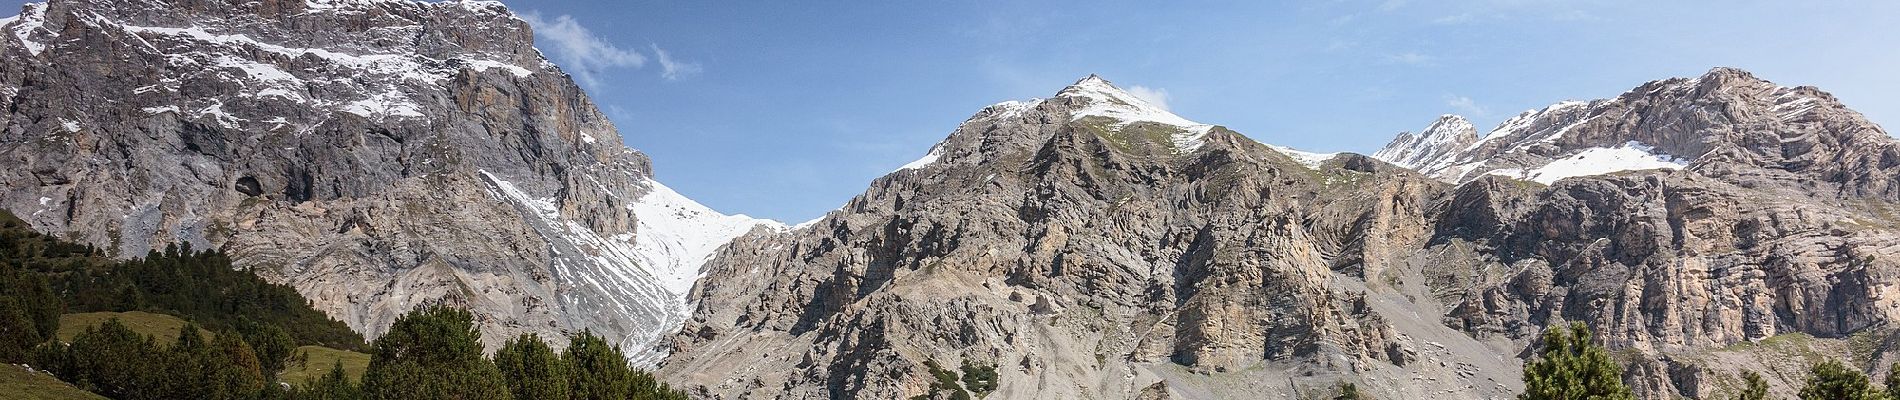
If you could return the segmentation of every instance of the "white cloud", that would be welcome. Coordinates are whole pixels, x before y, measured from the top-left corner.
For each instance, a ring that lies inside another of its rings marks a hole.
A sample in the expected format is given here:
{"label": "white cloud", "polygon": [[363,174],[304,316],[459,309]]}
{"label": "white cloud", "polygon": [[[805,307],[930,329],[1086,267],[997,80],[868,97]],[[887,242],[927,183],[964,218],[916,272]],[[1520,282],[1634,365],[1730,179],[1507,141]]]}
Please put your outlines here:
{"label": "white cloud", "polygon": [[657,44],[652,44],[651,48],[656,56],[662,68],[661,74],[664,79],[671,80],[676,80],[680,78],[695,75],[702,71],[702,67],[697,63],[687,62],[674,59],[668,52],[660,48]]}
{"label": "white cloud", "polygon": [[599,81],[598,74],[612,68],[642,68],[647,60],[646,56],[634,50],[620,48],[596,35],[569,16],[562,15],[550,20],[542,18],[537,12],[529,11],[520,16],[533,27],[536,35],[546,40],[541,47],[548,50],[556,61],[585,86],[595,86]]}
{"label": "white cloud", "polygon": [[1445,96],[1447,106],[1467,116],[1480,117],[1485,116],[1487,113],[1485,108],[1479,105],[1469,97],[1452,95]]}
{"label": "white cloud", "polygon": [[1155,88],[1150,88],[1138,85],[1134,85],[1127,89],[1128,93],[1140,99],[1165,110],[1169,109],[1168,101],[1169,97],[1168,93],[1165,89]]}
{"label": "white cloud", "polygon": [[1391,12],[1403,7],[1410,1],[1408,0],[1386,0],[1377,7],[1377,10],[1383,12]]}

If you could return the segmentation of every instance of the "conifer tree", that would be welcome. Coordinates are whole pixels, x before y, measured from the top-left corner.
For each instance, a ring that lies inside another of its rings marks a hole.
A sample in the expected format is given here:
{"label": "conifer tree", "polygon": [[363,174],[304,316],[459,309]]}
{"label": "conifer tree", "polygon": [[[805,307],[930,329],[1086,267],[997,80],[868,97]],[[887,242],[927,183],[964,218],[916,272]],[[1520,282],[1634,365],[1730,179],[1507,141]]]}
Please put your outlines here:
{"label": "conifer tree", "polygon": [[1804,400],[1887,400],[1886,393],[1874,387],[1866,375],[1835,360],[1829,359],[1812,367],[1807,382],[1797,396]]}
{"label": "conifer tree", "polygon": [[569,376],[567,366],[553,350],[534,333],[522,335],[505,343],[495,354],[494,361],[506,380],[510,390],[516,399],[565,399],[569,397]]}
{"label": "conifer tree", "polygon": [[1546,330],[1542,338],[1542,346],[1536,359],[1527,363],[1524,368],[1526,392],[1518,397],[1522,400],[1570,400],[1574,399],[1611,400],[1635,399],[1633,395],[1621,379],[1622,368],[1613,361],[1603,347],[1592,344],[1590,328],[1580,322],[1574,322],[1568,327],[1556,326]]}
{"label": "conifer tree", "polygon": [[479,332],[473,324],[471,314],[465,310],[437,305],[417,310],[398,318],[385,335],[371,343],[371,360],[362,382],[365,399],[510,399],[510,394],[500,372],[492,362],[483,356]]}
{"label": "conifer tree", "polygon": [[364,398],[359,386],[351,382],[342,366],[341,361],[334,363],[330,371],[296,392],[292,397],[299,400],[360,400]]}
{"label": "conifer tree", "polygon": [[569,346],[562,355],[563,362],[571,368],[570,388],[573,399],[625,399],[633,397],[633,372],[621,351],[590,331],[584,331],[571,337]]}

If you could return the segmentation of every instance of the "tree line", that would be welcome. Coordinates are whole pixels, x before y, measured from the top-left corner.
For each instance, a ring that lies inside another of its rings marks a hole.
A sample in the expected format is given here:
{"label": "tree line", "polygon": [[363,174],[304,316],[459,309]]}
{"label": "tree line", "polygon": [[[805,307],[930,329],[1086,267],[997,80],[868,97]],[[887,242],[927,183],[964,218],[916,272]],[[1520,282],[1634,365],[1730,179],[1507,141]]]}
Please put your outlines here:
{"label": "tree line", "polygon": [[[359,334],[311,307],[293,288],[264,281],[251,271],[234,269],[223,252],[192,250],[189,245],[172,245],[133,260],[113,260],[95,247],[70,243],[32,231],[25,223],[0,209],[0,362],[30,365],[80,388],[113,399],[313,399],[317,400],[452,399],[683,399],[687,396],[630,365],[621,349],[587,330],[568,337],[570,345],[560,353],[536,335],[511,338],[492,358],[483,355],[480,334],[469,311],[437,305],[421,308],[399,318],[384,336],[366,344]],[[299,343],[370,352],[370,363],[360,380],[347,375],[339,362],[315,381],[295,386],[278,383],[276,378],[292,360]],[[145,311],[182,317],[189,322],[167,341],[138,333],[116,318],[83,330],[68,342],[58,340],[59,317],[66,312]]]}
{"label": "tree line", "polygon": [[559,353],[533,333],[508,340],[491,358],[482,356],[479,331],[473,326],[471,313],[457,308],[434,306],[417,310],[398,319],[387,334],[371,344],[371,362],[360,383],[350,381],[339,364],[333,366],[328,374],[290,394],[290,399],[356,400],[381,399],[596,399],[685,400],[686,394],[629,365],[623,351],[587,330],[568,337],[570,345]]}

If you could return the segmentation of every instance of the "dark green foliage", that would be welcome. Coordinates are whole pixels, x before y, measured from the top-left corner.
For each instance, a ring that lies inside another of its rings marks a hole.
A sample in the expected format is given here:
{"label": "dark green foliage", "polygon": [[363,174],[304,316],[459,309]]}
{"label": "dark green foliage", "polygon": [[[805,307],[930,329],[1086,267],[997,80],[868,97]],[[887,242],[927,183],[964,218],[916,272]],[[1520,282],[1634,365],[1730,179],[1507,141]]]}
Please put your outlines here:
{"label": "dark green foliage", "polygon": [[1887,399],[1886,393],[1874,386],[1865,374],[1858,370],[1849,367],[1835,360],[1830,359],[1812,367],[1807,382],[1797,396],[1804,400],[1882,400]]}
{"label": "dark green foliage", "polygon": [[[586,331],[570,340],[577,344],[559,356],[537,337],[525,336],[511,342],[497,354],[509,373],[481,354],[480,338],[467,311],[440,307],[425,308],[402,317],[372,346],[365,346],[359,335],[314,309],[290,287],[266,283],[250,271],[234,270],[223,253],[173,246],[149,253],[142,260],[114,261],[98,249],[64,242],[32,231],[18,219],[0,209],[0,362],[27,362],[81,388],[115,399],[508,399],[515,391],[534,399],[686,399],[686,395],[629,366],[622,351]],[[282,389],[270,379],[290,362],[299,343],[346,349],[372,348],[370,365],[361,384],[353,383],[339,362],[325,375],[301,387]],[[116,319],[88,328],[67,345],[52,340],[65,307],[72,312],[111,311],[144,311],[181,316],[189,322],[169,346],[133,331]],[[210,338],[198,335],[200,323],[218,333]]]}
{"label": "dark green foliage", "polygon": [[[6,284],[8,271],[20,271],[40,277],[70,312],[117,311],[144,311],[174,315],[214,330],[241,329],[247,324],[274,325],[286,331],[295,342],[356,351],[364,346],[360,335],[314,308],[291,287],[266,282],[251,272],[234,269],[229,258],[219,251],[195,251],[188,246],[169,245],[162,251],[149,251],[143,259],[119,261],[90,246],[73,244],[34,231],[13,215],[0,209],[0,266],[0,284]],[[60,310],[35,303],[26,304],[40,324],[56,324]],[[34,298],[13,295],[0,285],[0,298]],[[52,322],[39,322],[49,313]]]}
{"label": "dark green foliage", "polygon": [[564,399],[569,397],[569,376],[566,365],[552,349],[535,334],[524,334],[505,343],[494,355],[494,361],[504,377],[511,392],[516,399]]}
{"label": "dark green foliage", "polygon": [[1603,399],[1608,400],[1633,399],[1632,393],[1621,380],[1622,368],[1611,359],[1605,349],[1591,343],[1591,331],[1582,322],[1573,322],[1569,327],[1555,326],[1545,331],[1537,358],[1524,366],[1525,392],[1518,397],[1524,400]]}
{"label": "dark green foliage", "polygon": [[960,368],[963,374],[962,381],[965,389],[975,393],[977,397],[981,397],[993,391],[998,387],[996,365],[982,365],[974,364],[970,360],[966,360]]}
{"label": "dark green foliage", "polygon": [[683,400],[687,398],[683,392],[674,390],[647,372],[634,369],[628,364],[622,351],[589,331],[584,331],[569,338],[570,345],[562,354],[561,360],[567,366],[569,375],[569,388],[572,399],[600,399]]}
{"label": "dark green foliage", "polygon": [[153,338],[137,334],[115,318],[95,328],[89,328],[77,336],[71,345],[60,351],[50,344],[36,353],[35,360],[64,380],[107,397],[122,399],[251,399],[263,394],[265,383],[256,359],[249,346],[233,333],[222,333],[208,341],[198,334],[198,327],[188,324],[181,329],[176,341],[165,347],[157,346]]}
{"label": "dark green foliage", "polygon": [[1737,400],[1766,400],[1768,387],[1766,381],[1757,373],[1753,371],[1746,371],[1742,374],[1745,385],[1741,393],[1734,398]]}
{"label": "dark green foliage", "polygon": [[968,400],[973,399],[969,392],[959,384],[958,374],[954,371],[948,370],[942,367],[933,360],[926,360],[924,363],[933,379],[926,393],[912,397],[912,400],[921,400],[934,399],[946,394],[953,400]]}
{"label": "dark green foliage", "polygon": [[151,340],[132,331],[114,318],[95,328],[89,328],[77,336],[67,349],[66,368],[54,372],[58,377],[81,388],[112,398],[121,399],[144,398],[139,394],[156,392],[164,380],[158,376],[157,370],[165,366],[153,364],[166,358]]}
{"label": "dark green foliage", "polygon": [[341,362],[336,362],[328,373],[309,384],[293,392],[289,397],[299,400],[359,400],[364,398],[361,387],[351,382],[344,370]]}
{"label": "dark green foliage", "polygon": [[274,376],[285,368],[292,354],[296,349],[297,345],[288,332],[284,329],[276,325],[263,324],[248,322],[243,325],[241,333],[245,342],[250,343],[257,356],[265,376]]}
{"label": "dark green foliage", "polygon": [[1339,394],[1332,399],[1337,400],[1362,400],[1367,398],[1359,392],[1355,384],[1350,382],[1342,382],[1339,386]]}
{"label": "dark green foliage", "polygon": [[386,334],[371,344],[371,360],[363,378],[364,396],[370,399],[505,399],[511,397],[499,371],[491,361],[483,357],[479,331],[475,328],[469,311],[443,306],[431,306],[407,314],[397,319]]}
{"label": "dark green foliage", "polygon": [[31,350],[36,346],[53,338],[57,331],[59,315],[63,312],[64,302],[53,293],[44,278],[9,263],[0,263],[0,362],[11,363],[25,362]]}
{"label": "dark green foliage", "polygon": [[1889,399],[1900,399],[1900,363],[1895,363],[1890,365],[1888,374],[1884,382]]}

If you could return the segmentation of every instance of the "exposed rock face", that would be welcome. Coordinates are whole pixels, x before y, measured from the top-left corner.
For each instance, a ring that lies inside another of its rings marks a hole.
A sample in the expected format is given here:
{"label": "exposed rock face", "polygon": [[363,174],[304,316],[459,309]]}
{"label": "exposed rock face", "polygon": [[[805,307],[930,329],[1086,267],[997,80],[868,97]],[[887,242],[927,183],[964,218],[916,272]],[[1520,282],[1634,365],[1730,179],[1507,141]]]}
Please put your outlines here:
{"label": "exposed rock face", "polygon": [[1464,390],[1469,396],[1508,396],[1517,386],[1514,368],[1474,369],[1503,362],[1485,345],[1438,323],[1432,312],[1391,293],[1370,292],[1361,277],[1383,275],[1393,259],[1423,245],[1434,230],[1424,217],[1444,184],[1358,155],[1338,156],[1315,167],[1221,127],[1193,123],[1146,105],[1092,77],[1050,99],[1000,104],[981,111],[932,151],[935,160],[876,180],[869,191],[815,225],[788,234],[762,233],[740,238],[709,265],[709,275],[693,292],[698,309],[679,336],[662,374],[720,396],[898,398],[922,393],[929,383],[922,363],[998,365],[1003,398],[1130,398],[1162,391],[1192,398],[1239,393],[1317,393],[1357,376],[1380,377],[1387,390]]}
{"label": "exposed rock face", "polygon": [[1372,157],[1406,168],[1417,169],[1425,169],[1437,166],[1430,165],[1453,157],[1479,140],[1475,126],[1461,116],[1453,115],[1443,115],[1419,133],[1415,134],[1408,132],[1401,133],[1380,150],[1374,153]]}
{"label": "exposed rock face", "polygon": [[615,129],[571,80],[534,50],[529,26],[495,2],[326,1],[150,1],[58,0],[26,6],[21,16],[0,22],[0,111],[0,203],[42,229],[134,257],[165,243],[182,241],[231,251],[238,264],[295,286],[321,309],[374,337],[401,312],[430,301],[471,307],[491,344],[528,331],[551,337],[586,326],[639,350],[684,318],[681,296],[711,248],[762,223],[714,213],[652,182],[646,157],[621,145]]}
{"label": "exposed rock face", "polygon": [[698,309],[673,341],[661,374],[710,398],[899,398],[925,393],[931,379],[923,363],[998,365],[1001,387],[989,398],[1302,398],[1326,394],[1345,381],[1380,398],[1430,392],[1440,398],[1504,398],[1520,390],[1519,365],[1542,327],[1568,320],[1586,321],[1630,366],[1629,380],[1645,398],[1722,395],[1735,386],[1739,369],[1765,370],[1777,392],[1791,393],[1801,367],[1777,343],[1811,336],[1799,359],[1832,354],[1870,367],[1889,357],[1886,324],[1900,314],[1891,196],[1894,140],[1817,89],[1780,87],[1733,69],[1717,69],[1702,77],[1651,82],[1615,99],[1564,103],[1515,118],[1483,140],[1448,116],[1422,134],[1399,138],[1380,157],[1418,168],[1420,173],[1362,156],[1288,153],[1217,126],[1195,123],[1138,102],[1096,78],[1085,79],[1050,99],[1002,103],[977,113],[920,161],[873,182],[870,190],[813,225],[789,232],[753,232],[721,251],[692,293]]}

